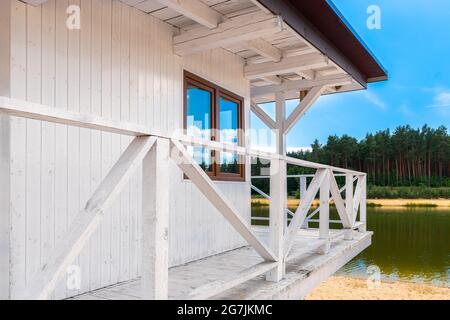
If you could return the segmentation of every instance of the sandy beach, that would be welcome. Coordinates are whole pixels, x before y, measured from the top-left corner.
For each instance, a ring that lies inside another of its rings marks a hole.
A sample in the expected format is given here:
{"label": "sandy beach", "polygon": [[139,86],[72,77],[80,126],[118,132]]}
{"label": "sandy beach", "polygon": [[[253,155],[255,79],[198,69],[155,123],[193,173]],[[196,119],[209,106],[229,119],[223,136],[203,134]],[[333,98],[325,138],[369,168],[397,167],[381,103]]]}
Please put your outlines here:
{"label": "sandy beach", "polygon": [[426,284],[419,284],[402,282],[390,283],[382,282],[378,288],[368,289],[366,280],[340,276],[336,276],[329,279],[310,294],[306,300],[450,300],[450,288],[438,287]]}
{"label": "sandy beach", "polygon": [[[419,205],[417,206],[424,205],[432,205],[438,208],[450,208],[450,199],[368,199],[367,202],[370,205],[375,205],[385,207],[405,207],[410,204]],[[252,199],[252,203],[259,203],[263,205],[269,205],[269,201],[266,199]],[[290,198],[288,201],[288,206],[295,207],[299,205],[299,200]],[[320,201],[316,200],[313,202],[313,206],[318,206]]]}

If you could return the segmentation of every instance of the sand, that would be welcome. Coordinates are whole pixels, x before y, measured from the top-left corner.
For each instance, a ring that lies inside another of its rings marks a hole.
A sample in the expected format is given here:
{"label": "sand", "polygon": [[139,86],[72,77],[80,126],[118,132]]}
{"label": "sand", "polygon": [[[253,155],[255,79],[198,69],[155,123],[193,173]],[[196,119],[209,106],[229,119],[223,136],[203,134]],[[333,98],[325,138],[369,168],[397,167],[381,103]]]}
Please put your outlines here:
{"label": "sand", "polygon": [[329,279],[319,287],[314,290],[307,298],[307,300],[450,300],[450,288],[438,287],[426,284],[419,284],[402,282],[390,283],[382,282],[378,288],[369,289],[366,280],[340,276],[336,276]]}
{"label": "sand", "polygon": [[[422,205],[429,204],[437,206],[437,208],[446,208],[446,209],[450,208],[450,199],[368,199],[367,201],[370,206],[370,204],[379,205],[385,207],[405,207],[409,204]],[[288,201],[288,207],[295,207],[299,205],[299,200],[290,198]],[[252,203],[259,203],[263,205],[269,205],[269,201],[266,199],[252,199]],[[313,206],[318,206],[320,201],[316,200],[313,202]]]}

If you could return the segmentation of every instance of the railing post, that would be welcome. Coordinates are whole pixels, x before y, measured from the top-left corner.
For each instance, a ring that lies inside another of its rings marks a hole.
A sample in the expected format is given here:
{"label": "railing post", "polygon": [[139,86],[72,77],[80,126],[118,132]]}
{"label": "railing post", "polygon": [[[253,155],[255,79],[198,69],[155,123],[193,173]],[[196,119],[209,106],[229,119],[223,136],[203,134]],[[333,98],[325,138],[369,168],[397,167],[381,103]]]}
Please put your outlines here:
{"label": "railing post", "polygon": [[[307,177],[305,176],[301,176],[300,179],[299,183],[300,195],[300,204],[298,205],[301,205],[301,203],[304,199],[305,195],[307,191]],[[308,229],[309,227],[309,223],[307,219],[305,219],[305,220],[302,227],[304,229]]]}
{"label": "railing post", "polygon": [[[345,194],[346,192],[345,201],[346,213],[352,223],[352,226],[354,226],[353,221],[353,210],[354,192],[354,188],[353,181],[354,177],[352,173],[348,173],[345,175],[346,181],[346,185]],[[352,240],[351,230],[345,234],[345,240]]]}
{"label": "railing post", "polygon": [[360,228],[359,229],[360,232],[366,232],[367,230],[367,179],[367,175],[364,175],[362,178],[361,203],[360,201],[360,221],[362,224]]}
{"label": "railing post", "polygon": [[286,161],[279,159],[272,159],[270,167],[270,210],[269,233],[269,245],[278,260],[278,266],[266,275],[266,281],[278,282],[282,280],[285,274],[284,241],[285,220],[286,212],[287,189],[286,178]]}
{"label": "railing post", "polygon": [[319,235],[320,239],[325,240],[329,240],[329,213],[330,191],[330,175],[329,170],[326,170],[326,175],[321,185],[320,190],[320,207],[319,230]]}
{"label": "railing post", "polygon": [[149,300],[164,300],[168,299],[168,235],[169,213],[169,186],[170,182],[169,171],[170,140],[163,138],[159,138],[154,146],[143,160],[143,195],[142,199],[143,231],[142,274],[142,282],[143,298]]}

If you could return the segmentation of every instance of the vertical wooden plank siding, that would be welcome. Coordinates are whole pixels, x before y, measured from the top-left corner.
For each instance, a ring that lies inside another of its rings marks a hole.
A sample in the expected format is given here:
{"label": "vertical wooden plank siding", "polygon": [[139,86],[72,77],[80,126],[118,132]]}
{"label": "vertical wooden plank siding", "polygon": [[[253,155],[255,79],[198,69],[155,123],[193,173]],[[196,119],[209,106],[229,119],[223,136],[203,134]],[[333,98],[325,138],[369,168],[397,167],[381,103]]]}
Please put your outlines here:
{"label": "vertical wooden plank siding", "polygon": [[[27,131],[26,120],[21,118],[11,118],[11,126],[10,131],[12,143],[10,147],[11,167],[10,166],[11,176],[10,200],[11,206],[11,222],[12,226],[10,255],[11,263],[11,299],[18,295],[17,288],[23,286],[26,282],[26,263],[24,258],[26,255],[26,239],[27,235],[26,222],[26,172],[25,167],[26,141],[26,133]],[[11,97],[21,99],[26,99],[26,86],[23,85],[26,81],[27,73],[26,69],[27,61],[25,49],[27,36],[26,5],[21,2],[14,1],[12,5],[11,24]]]}
{"label": "vertical wooden plank siding", "polygon": [[[10,258],[11,238],[10,229],[11,231],[10,190],[11,186],[10,179],[10,117],[0,115],[0,216],[0,300],[10,298],[11,291],[10,280]],[[0,48],[0,86],[0,94],[7,96],[11,96],[11,83],[10,78],[12,45],[11,44],[11,14],[12,10],[10,1],[2,1],[0,4],[0,43],[2,44]]]}
{"label": "vertical wooden plank siding", "polygon": [[10,123],[9,117],[4,116],[0,116],[0,180],[2,184],[0,187],[0,300],[5,300],[10,298],[11,291],[10,288],[10,258],[11,238],[10,234],[11,226],[11,218],[9,202],[10,194]]}
{"label": "vertical wooden plank siding", "polygon": [[[172,53],[172,27],[117,0],[50,0],[41,6],[32,7],[17,0],[11,0],[11,35],[10,84],[12,97],[45,104],[57,108],[142,124],[169,134],[183,128],[183,68],[245,98],[245,127],[249,124],[250,85],[243,75],[243,60],[229,52],[217,49],[183,58]],[[63,238],[68,227],[112,166],[132,140],[128,137],[24,119],[10,118],[10,171],[11,235],[11,297],[18,296],[17,291],[45,261],[55,244]],[[142,193],[142,173],[137,172],[125,190],[107,213],[104,222],[72,266],[81,273],[71,273],[57,287],[53,298],[63,298],[135,278],[141,275],[142,229],[142,199],[148,196]],[[170,170],[169,265],[174,266],[245,245],[243,240],[189,180],[185,181],[181,172],[174,164],[169,163]],[[216,182],[218,186],[246,219],[250,222],[250,183],[246,182]],[[81,30],[69,30],[66,26],[68,5],[78,5],[81,9]],[[80,286],[67,286],[68,278],[80,275]]]}
{"label": "vertical wooden plank siding", "polygon": [[[42,150],[46,152],[41,152],[41,186],[42,190],[41,201],[41,250],[42,252],[41,257],[42,261],[46,261],[54,249],[55,245],[55,191],[54,187],[55,183],[55,124],[42,122]],[[42,7],[42,103],[49,106],[55,107],[55,75],[56,71],[55,56],[55,1],[51,0]]]}
{"label": "vertical wooden plank siding", "polygon": [[[68,133],[69,127],[61,125],[55,125],[55,182],[54,186],[55,194],[55,243],[57,243],[65,237],[67,229],[69,225],[68,215],[69,198],[72,202],[73,197],[69,197],[69,190],[73,191],[72,185],[79,182],[79,178],[69,180],[69,173],[72,173],[68,166],[69,156]],[[68,5],[68,0],[55,0],[55,61],[55,108],[59,108],[68,111],[68,30],[65,25],[66,17],[66,9]],[[68,292],[66,284],[66,278],[56,288],[54,296],[57,300],[71,294],[75,294],[79,291]],[[70,159],[73,160],[79,161],[79,159]]]}

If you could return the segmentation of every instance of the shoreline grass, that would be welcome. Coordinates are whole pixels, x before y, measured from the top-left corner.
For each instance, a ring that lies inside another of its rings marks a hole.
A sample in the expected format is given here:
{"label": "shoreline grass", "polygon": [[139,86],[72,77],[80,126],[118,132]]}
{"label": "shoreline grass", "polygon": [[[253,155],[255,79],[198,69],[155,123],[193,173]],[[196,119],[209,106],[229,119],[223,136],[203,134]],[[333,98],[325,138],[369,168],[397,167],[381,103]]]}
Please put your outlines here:
{"label": "shoreline grass", "polygon": [[[395,207],[414,208],[450,208],[450,199],[416,199],[367,199],[367,207],[370,208]],[[256,207],[269,206],[269,200],[262,198],[256,197],[252,197],[252,205]],[[288,207],[297,207],[299,203],[299,200],[294,198],[288,198]],[[315,200],[311,206],[316,207],[319,205],[319,201]]]}

